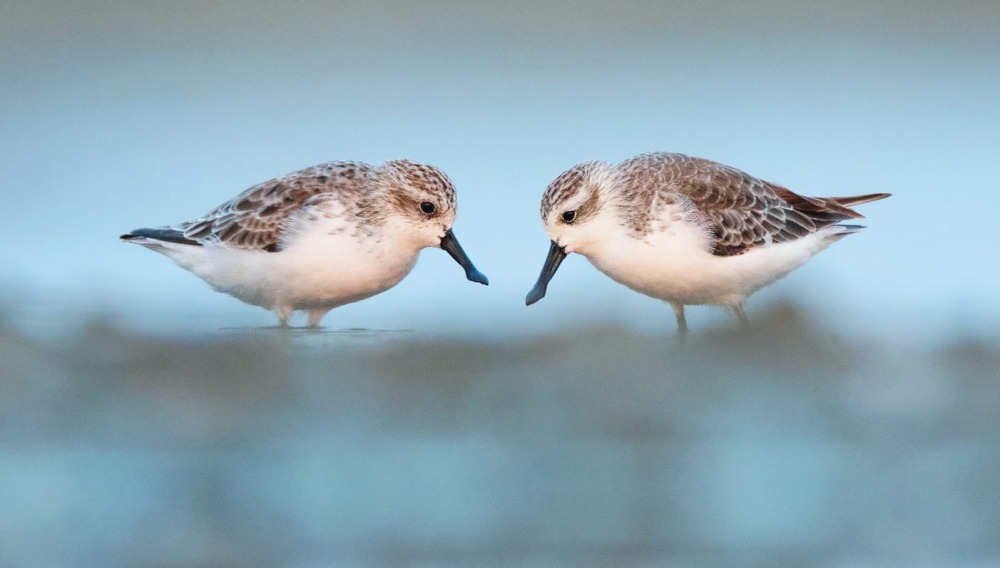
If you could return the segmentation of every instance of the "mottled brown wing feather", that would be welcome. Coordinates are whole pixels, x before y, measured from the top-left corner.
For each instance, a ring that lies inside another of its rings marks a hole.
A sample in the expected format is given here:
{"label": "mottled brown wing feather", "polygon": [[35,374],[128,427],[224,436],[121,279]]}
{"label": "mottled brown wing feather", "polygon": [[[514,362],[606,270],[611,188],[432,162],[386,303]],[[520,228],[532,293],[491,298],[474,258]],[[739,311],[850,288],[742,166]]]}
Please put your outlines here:
{"label": "mottled brown wing feather", "polygon": [[791,206],[775,186],[736,169],[712,162],[692,159],[682,170],[685,174],[676,178],[673,185],[674,189],[689,198],[699,213],[713,230],[713,254],[720,256],[730,256],[744,253],[752,247],[770,242],[779,243],[802,237],[818,229],[817,220]]}
{"label": "mottled brown wing feather", "polygon": [[372,166],[356,162],[331,162],[308,168],[253,186],[228,202],[219,206],[203,217],[180,226],[184,236],[201,244],[212,242],[221,242],[233,248],[274,252],[280,250],[281,238],[288,221],[296,212],[320,199],[321,194],[365,191],[365,179]]}
{"label": "mottled brown wing feather", "polygon": [[654,171],[651,177],[656,180],[657,190],[662,196],[659,201],[669,203],[672,194],[680,194],[688,199],[704,222],[713,230],[712,253],[719,256],[729,256],[741,254],[753,247],[769,242],[778,243],[796,239],[843,220],[864,217],[846,206],[884,198],[889,194],[875,194],[845,198],[812,198],[799,195],[783,187],[759,179],[737,169],[715,162],[678,154],[659,153],[639,156],[622,164],[626,172],[640,168]]}

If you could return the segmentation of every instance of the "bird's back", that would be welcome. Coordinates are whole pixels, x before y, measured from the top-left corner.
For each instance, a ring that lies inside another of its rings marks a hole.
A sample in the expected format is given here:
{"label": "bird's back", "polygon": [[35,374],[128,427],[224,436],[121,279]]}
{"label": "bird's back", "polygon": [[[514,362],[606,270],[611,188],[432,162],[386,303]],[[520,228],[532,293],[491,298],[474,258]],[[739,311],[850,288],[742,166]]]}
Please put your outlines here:
{"label": "bird's back", "polygon": [[729,256],[742,254],[757,246],[786,242],[801,238],[842,221],[863,218],[851,206],[888,197],[885,193],[835,198],[813,198],[800,195],[779,185],[760,179],[740,170],[714,161],[673,153],[649,153],[627,160],[617,166],[625,179],[630,201],[645,207],[649,212],[645,215],[633,215],[642,225],[634,228],[638,231],[648,231],[650,222],[657,214],[656,208],[673,205],[679,200],[688,205],[699,219],[711,232],[711,253],[718,256]]}

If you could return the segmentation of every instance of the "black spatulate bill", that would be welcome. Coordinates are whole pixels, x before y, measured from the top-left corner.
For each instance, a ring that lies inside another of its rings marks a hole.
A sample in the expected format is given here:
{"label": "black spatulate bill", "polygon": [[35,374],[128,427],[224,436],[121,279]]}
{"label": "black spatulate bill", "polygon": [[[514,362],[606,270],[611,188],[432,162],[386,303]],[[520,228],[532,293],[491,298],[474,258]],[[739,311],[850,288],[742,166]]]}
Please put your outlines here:
{"label": "black spatulate bill", "polygon": [[548,284],[556,272],[561,263],[567,255],[564,248],[560,246],[552,240],[549,252],[537,281],[526,297],[526,305],[531,305],[543,298],[546,294]]}
{"label": "black spatulate bill", "polygon": [[488,278],[477,269],[467,255],[450,229],[444,236],[441,240],[440,247],[448,253],[465,271],[467,279],[484,285],[488,285]]}

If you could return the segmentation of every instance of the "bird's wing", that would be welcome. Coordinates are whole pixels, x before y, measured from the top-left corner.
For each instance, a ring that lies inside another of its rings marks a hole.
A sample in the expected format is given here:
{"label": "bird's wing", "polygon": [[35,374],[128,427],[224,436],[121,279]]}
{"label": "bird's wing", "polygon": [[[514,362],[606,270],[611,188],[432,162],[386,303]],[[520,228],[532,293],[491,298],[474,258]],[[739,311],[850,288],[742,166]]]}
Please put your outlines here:
{"label": "bird's wing", "polygon": [[331,162],[318,165],[267,181],[252,187],[198,219],[177,226],[185,238],[198,244],[221,243],[232,248],[273,252],[280,250],[282,235],[290,219],[298,211],[326,197],[333,197],[349,192],[364,192],[367,175],[372,166],[356,162]]}
{"label": "bird's wing", "polygon": [[754,177],[737,169],[712,161],[675,154],[660,153],[637,156],[638,163],[624,168],[625,173],[642,168],[651,172],[653,191],[657,194],[654,203],[669,203],[679,195],[690,203],[701,222],[711,229],[711,253],[719,256],[729,256],[741,254],[756,246],[768,243],[778,243],[796,239],[843,220],[863,217],[832,199],[820,199],[801,196],[785,188]]}

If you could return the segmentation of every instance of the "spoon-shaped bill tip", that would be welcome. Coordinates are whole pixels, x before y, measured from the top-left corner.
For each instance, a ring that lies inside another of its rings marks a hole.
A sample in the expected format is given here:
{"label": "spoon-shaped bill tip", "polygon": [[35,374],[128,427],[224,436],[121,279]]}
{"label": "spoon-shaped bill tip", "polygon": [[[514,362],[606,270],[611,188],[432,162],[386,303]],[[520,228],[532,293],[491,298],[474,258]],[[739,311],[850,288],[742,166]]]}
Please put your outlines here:
{"label": "spoon-shaped bill tip", "polygon": [[470,267],[470,269],[466,270],[466,276],[468,280],[474,282],[478,283],[489,286],[489,281],[486,275],[485,275],[479,271],[474,267]]}
{"label": "spoon-shaped bill tip", "polygon": [[461,246],[451,230],[448,230],[441,240],[440,247],[444,250],[464,269],[467,279],[484,285],[488,285],[488,278],[476,268]]}
{"label": "spoon-shaped bill tip", "polygon": [[526,297],[525,301],[525,305],[529,306],[537,302],[546,296],[547,286],[539,284],[536,284],[529,292]]}

